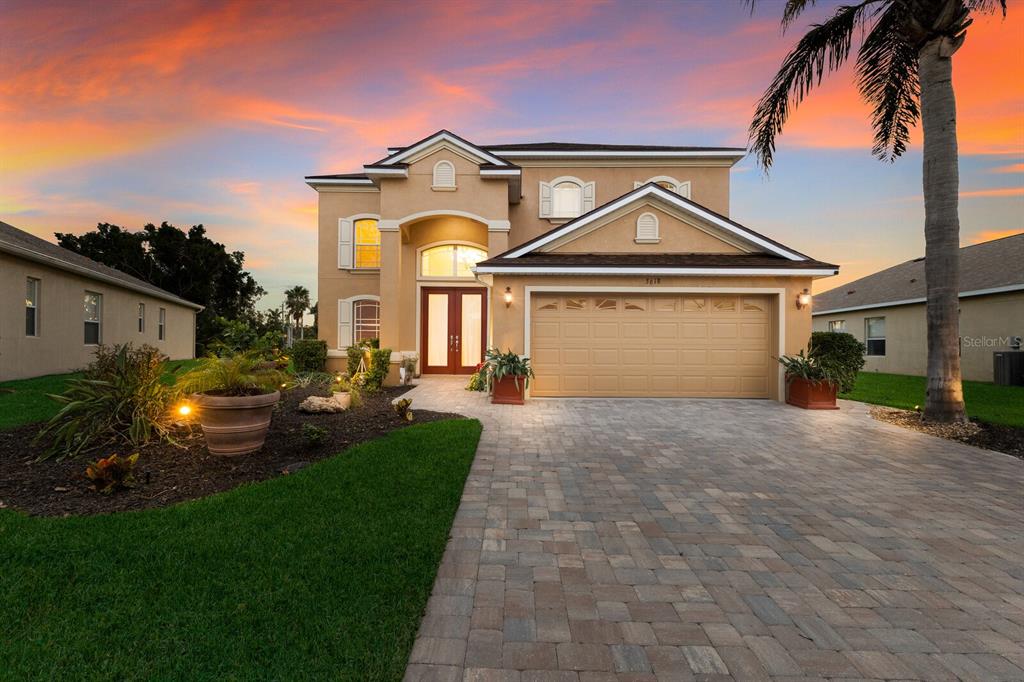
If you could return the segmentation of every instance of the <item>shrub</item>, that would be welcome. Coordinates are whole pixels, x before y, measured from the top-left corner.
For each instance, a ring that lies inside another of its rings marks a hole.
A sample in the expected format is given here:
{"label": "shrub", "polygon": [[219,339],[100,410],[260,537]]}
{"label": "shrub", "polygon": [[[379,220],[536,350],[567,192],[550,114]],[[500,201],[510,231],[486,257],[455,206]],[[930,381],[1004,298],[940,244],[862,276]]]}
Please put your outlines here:
{"label": "shrub", "polygon": [[387,348],[382,349],[374,349],[370,351],[370,367],[366,374],[364,385],[365,390],[372,392],[380,390],[387,376],[390,366],[391,350]]}
{"label": "shrub", "polygon": [[497,348],[487,349],[484,361],[478,371],[484,381],[487,390],[491,391],[494,382],[508,376],[512,376],[518,389],[520,377],[524,378],[524,388],[528,388],[530,380],[535,376],[528,357],[523,357],[510,350],[504,353],[500,352]]}
{"label": "shrub", "polygon": [[365,371],[365,367],[361,370],[361,366],[364,362],[364,348],[357,345],[346,348],[347,360],[347,372],[349,377],[353,377],[361,371]]}
{"label": "shrub", "polygon": [[117,490],[130,487],[134,484],[134,468],[140,455],[136,453],[122,459],[116,454],[92,462],[86,467],[85,475],[91,482],[95,490],[103,494],[109,494]]}
{"label": "shrub", "polygon": [[174,392],[161,381],[166,359],[157,349],[147,345],[135,348],[128,344],[101,346],[96,350],[96,358],[86,369],[83,378],[70,380],[63,394],[49,396],[64,405],[40,431],[35,440],[39,442],[49,440],[50,445],[40,458],[44,459],[56,455],[61,459],[113,444],[127,444],[138,447],[154,439],[170,440],[169,427],[172,417],[169,406]]}
{"label": "shrub", "polygon": [[815,384],[828,383],[839,384],[839,379],[830,366],[824,365],[809,357],[801,350],[796,356],[785,355],[778,358],[779,363],[783,365],[787,382],[795,378],[799,378]]}
{"label": "shrub", "polygon": [[471,376],[466,388],[469,391],[477,391],[482,392],[487,390],[487,382],[486,371],[484,363],[477,366],[476,371]]}
{"label": "shrub", "polygon": [[323,372],[326,366],[327,352],[327,345],[325,341],[318,339],[303,339],[294,342],[291,352],[295,372]]}
{"label": "shrub", "polygon": [[828,370],[834,376],[840,392],[850,392],[854,387],[858,373],[865,364],[866,347],[852,335],[844,332],[813,332],[809,341],[807,357]]}
{"label": "shrub", "polygon": [[296,373],[292,378],[292,382],[296,387],[303,388],[326,388],[332,385],[335,381],[335,377],[329,373],[323,372],[306,372],[302,373]]}
{"label": "shrub", "polygon": [[400,417],[406,421],[411,422],[414,420],[414,415],[411,409],[412,399],[403,398],[393,403],[392,408]]}
{"label": "shrub", "polygon": [[281,372],[266,365],[256,354],[248,353],[221,358],[213,356],[201,359],[194,368],[181,376],[176,383],[176,388],[183,393],[206,393],[223,396],[245,396],[271,393],[281,387],[285,377]]}
{"label": "shrub", "polygon": [[329,432],[326,428],[309,423],[304,423],[301,429],[302,436],[305,443],[311,447],[318,447],[327,442]]}

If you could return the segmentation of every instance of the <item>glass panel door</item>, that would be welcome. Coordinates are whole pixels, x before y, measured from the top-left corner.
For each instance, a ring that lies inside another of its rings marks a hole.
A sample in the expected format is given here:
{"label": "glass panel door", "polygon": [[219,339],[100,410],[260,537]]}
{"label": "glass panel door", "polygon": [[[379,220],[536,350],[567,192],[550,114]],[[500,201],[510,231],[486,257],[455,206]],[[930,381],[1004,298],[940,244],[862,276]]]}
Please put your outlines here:
{"label": "glass panel door", "polygon": [[482,361],[484,349],[484,292],[463,292],[460,296],[460,306],[461,310],[460,331],[458,338],[460,356],[459,361],[460,368],[474,368]]}
{"label": "glass panel door", "polygon": [[449,313],[451,295],[447,292],[426,292],[425,318],[424,323],[425,329],[424,335],[426,363],[424,371],[450,371],[450,326]]}

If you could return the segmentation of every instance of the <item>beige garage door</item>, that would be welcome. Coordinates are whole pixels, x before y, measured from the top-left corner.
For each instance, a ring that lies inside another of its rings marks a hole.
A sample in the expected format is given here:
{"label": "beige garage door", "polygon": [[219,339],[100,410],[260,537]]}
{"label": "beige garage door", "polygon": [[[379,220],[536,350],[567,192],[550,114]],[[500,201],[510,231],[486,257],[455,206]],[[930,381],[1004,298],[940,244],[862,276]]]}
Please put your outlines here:
{"label": "beige garage door", "polygon": [[537,293],[531,296],[530,353],[536,376],[531,388],[534,396],[729,397],[768,398],[769,376],[773,377],[771,307],[768,296],[715,295],[639,295],[547,294]]}

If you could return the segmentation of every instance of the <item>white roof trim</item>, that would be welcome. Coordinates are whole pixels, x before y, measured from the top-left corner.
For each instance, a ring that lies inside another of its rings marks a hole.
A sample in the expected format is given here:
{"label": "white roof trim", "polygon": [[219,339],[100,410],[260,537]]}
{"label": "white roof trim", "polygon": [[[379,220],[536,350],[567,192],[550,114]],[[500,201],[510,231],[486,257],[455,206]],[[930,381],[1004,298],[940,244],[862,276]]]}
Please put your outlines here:
{"label": "white roof trim", "polygon": [[378,175],[402,177],[408,177],[408,169],[404,167],[400,168],[382,168],[378,166],[364,166],[364,172],[368,175]]}
{"label": "white roof trim", "polygon": [[457,138],[447,131],[440,131],[419,143],[394,154],[381,161],[379,165],[388,165],[399,163],[423,149],[441,141],[446,142],[476,157],[483,158],[496,165],[505,166],[509,165],[506,161],[476,146]]}
{"label": "white roof trim", "polygon": [[114,286],[133,291],[198,311],[204,309],[204,306],[193,303],[168,292],[158,289],[152,289],[77,265],[34,250],[0,240],[0,250],[20,257],[65,271],[74,273],[89,279],[106,283]]}
{"label": "white roof trim", "polygon": [[591,266],[581,267],[542,266],[529,266],[525,267],[493,265],[478,266],[472,269],[479,274],[539,274],[562,275],[591,275],[598,274],[621,275],[699,275],[722,276],[750,275],[762,276],[766,275],[777,276],[832,276],[838,272],[834,269],[756,268],[701,267],[614,267]]}
{"label": "white roof trim", "polygon": [[305,180],[307,185],[314,187],[324,185],[349,185],[372,186],[373,182],[368,178],[336,178],[330,179],[306,177]]}
{"label": "white roof trim", "polygon": [[610,158],[614,157],[631,158],[677,158],[710,157],[741,158],[746,156],[746,151],[728,151],[718,150],[696,151],[594,151],[582,150],[578,151],[560,150],[545,151],[515,150],[499,150],[493,152],[507,158],[576,158],[597,157]]}
{"label": "white roof trim", "polygon": [[[912,298],[865,305],[831,309],[811,312],[815,316],[889,307],[895,307],[905,305],[927,303],[927,297]],[[1024,290],[1024,283],[1018,284],[961,292],[958,298],[965,298]]]}
{"label": "white roof trim", "polygon": [[480,169],[480,176],[498,176],[502,177],[509,176],[517,176],[521,175],[521,169]]}
{"label": "white roof trim", "polygon": [[629,193],[595,210],[581,218],[571,221],[560,229],[551,232],[542,238],[508,253],[505,257],[516,258],[536,250],[625,206],[650,196],[654,196],[686,212],[696,216],[770,252],[794,261],[807,260],[803,256],[776,245],[769,241],[737,227],[674,193],[655,185],[648,185]]}

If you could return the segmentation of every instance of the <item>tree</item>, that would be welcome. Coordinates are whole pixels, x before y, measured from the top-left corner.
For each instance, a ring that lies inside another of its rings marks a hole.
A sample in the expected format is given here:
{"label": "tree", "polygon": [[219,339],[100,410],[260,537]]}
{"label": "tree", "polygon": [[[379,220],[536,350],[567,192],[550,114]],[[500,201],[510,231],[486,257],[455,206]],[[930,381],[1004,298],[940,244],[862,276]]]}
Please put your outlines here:
{"label": "tree", "polygon": [[196,340],[200,351],[214,338],[220,326],[218,319],[252,319],[255,314],[255,303],[265,292],[244,268],[244,255],[241,251],[227,252],[225,246],[208,238],[202,225],[193,225],[187,233],[164,221],[159,227],[149,223],[140,232],[132,232],[114,224],[100,223],[96,230],[79,236],[63,233],[55,233],[59,245],[139,278],[185,299],[204,306],[197,318]]}
{"label": "tree", "polygon": [[[834,73],[848,60],[855,38],[860,40],[856,64],[857,85],[862,97],[872,106],[873,155],[890,163],[906,151],[910,129],[921,119],[923,126],[923,187],[925,214],[928,372],[924,419],[933,422],[965,421],[959,354],[959,273],[958,160],[955,99],[952,81],[952,57],[965,40],[972,13],[1006,11],[1006,0],[864,0],[855,4],[839,6],[824,23],[813,25],[783,61],[781,67],[759,101],[750,128],[751,148],[765,172],[772,166],[776,140],[790,114],[826,74]],[[786,0],[781,22],[784,31],[816,0]]]}
{"label": "tree", "polygon": [[294,322],[294,328],[300,330],[300,338],[302,334],[303,327],[302,323],[304,315],[310,305],[310,294],[308,289],[301,285],[297,285],[285,291],[285,307],[288,312],[289,316]]}

